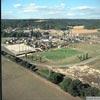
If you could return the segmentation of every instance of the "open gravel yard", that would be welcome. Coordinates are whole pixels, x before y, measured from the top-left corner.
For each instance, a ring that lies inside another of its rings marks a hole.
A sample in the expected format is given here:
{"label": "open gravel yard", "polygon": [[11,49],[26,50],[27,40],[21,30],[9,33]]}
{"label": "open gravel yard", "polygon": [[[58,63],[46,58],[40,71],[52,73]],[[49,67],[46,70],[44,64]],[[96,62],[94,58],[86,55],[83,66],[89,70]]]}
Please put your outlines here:
{"label": "open gravel yard", "polygon": [[3,57],[2,58],[2,88],[3,100],[80,100],[80,98],[76,97],[72,97],[71,95],[66,93],[57,86],[55,84],[51,83],[44,79],[40,77],[26,69],[25,69],[22,67],[11,61],[10,61],[7,59]]}

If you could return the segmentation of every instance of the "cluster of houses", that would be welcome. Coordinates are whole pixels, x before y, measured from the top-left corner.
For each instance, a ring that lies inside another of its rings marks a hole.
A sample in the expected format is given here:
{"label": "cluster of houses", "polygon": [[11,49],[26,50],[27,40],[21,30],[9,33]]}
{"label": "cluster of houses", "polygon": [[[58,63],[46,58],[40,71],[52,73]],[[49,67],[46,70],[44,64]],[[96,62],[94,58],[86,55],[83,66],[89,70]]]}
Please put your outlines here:
{"label": "cluster of houses", "polygon": [[20,37],[22,38],[13,38],[5,41],[5,44],[11,44],[9,45],[18,44],[22,44],[23,43],[30,46],[34,48],[39,48],[43,50],[47,50],[51,48],[59,48],[69,46],[67,45],[74,42],[75,43],[79,42],[83,42],[86,40],[84,38],[76,37],[69,38],[71,37],[64,38],[66,37],[58,38],[52,38],[54,37],[47,38],[43,38],[37,39],[34,37],[27,37],[29,38],[22,37],[24,38]]}
{"label": "cluster of houses", "polygon": [[[32,36],[26,37],[22,37],[18,38],[14,37],[12,39],[8,40],[5,41],[6,44],[17,44],[24,43],[31,46],[31,47],[36,48],[41,48],[42,50],[46,50],[50,48],[55,48],[55,47],[57,48],[64,47],[71,43],[75,43],[88,41],[90,38],[91,37],[79,35],[74,35],[72,34],[72,30],[52,30],[54,29],[50,30],[45,30],[37,28],[38,29],[32,29],[32,30],[28,28],[27,29],[19,30],[24,32],[23,33],[23,34],[28,33],[30,34],[31,31],[36,32],[34,33],[38,34],[38,31],[41,35],[41,36],[37,38],[38,37]],[[16,31],[16,32],[20,29],[14,28],[16,29],[8,28],[10,29],[5,29],[4,31],[10,32],[12,31]],[[78,28],[82,29],[85,27],[82,26],[78,26],[73,28],[74,29],[80,29]],[[57,34],[57,35],[54,34],[58,33]]]}
{"label": "cluster of houses", "polygon": [[48,39],[42,39],[44,38],[40,39],[37,39],[33,37],[31,38],[26,38],[22,37],[24,38],[13,38],[5,41],[5,44],[11,44],[9,45],[18,44],[22,44],[23,43],[30,46],[34,48],[41,48],[42,50],[46,50],[50,48],[57,47],[62,44],[63,44],[64,41],[56,38]]}

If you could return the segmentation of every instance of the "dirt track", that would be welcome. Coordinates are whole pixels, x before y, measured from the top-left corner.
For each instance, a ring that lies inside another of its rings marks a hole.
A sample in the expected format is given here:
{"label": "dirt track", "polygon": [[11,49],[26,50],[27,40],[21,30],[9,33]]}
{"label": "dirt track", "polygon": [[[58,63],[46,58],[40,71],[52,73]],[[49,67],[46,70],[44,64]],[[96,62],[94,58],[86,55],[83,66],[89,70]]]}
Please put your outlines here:
{"label": "dirt track", "polygon": [[73,97],[70,95],[61,90],[59,87],[53,84],[38,76],[31,72],[16,64],[3,57],[2,58],[2,86],[3,100],[80,100],[80,98],[76,97],[78,98]]}

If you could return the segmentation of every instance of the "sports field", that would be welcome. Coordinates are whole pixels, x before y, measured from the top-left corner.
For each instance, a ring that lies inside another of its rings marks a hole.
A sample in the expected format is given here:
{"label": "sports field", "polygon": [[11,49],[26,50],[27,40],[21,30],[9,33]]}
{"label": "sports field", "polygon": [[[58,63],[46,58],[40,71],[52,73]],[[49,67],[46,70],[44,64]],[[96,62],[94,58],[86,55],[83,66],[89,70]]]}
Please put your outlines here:
{"label": "sports field", "polygon": [[74,56],[80,53],[80,52],[71,48],[62,48],[60,49],[50,50],[46,52],[39,54],[41,55],[47,58],[48,59],[56,61],[54,60],[60,60],[65,59],[69,57]]}
{"label": "sports field", "polygon": [[[51,65],[66,65],[67,64],[80,62],[77,56],[83,53],[84,52],[82,52],[78,50],[76,50],[72,48],[58,48],[60,49],[56,48],[57,49],[51,49],[47,51],[35,53],[34,52],[32,56],[31,54],[31,58],[29,54],[28,59],[32,60],[34,62],[35,61],[36,62],[40,62],[39,59],[41,56],[41,62]],[[39,60],[36,60],[37,59]]]}
{"label": "sports field", "polygon": [[[28,56],[28,59],[32,61],[32,62],[43,63],[50,65],[54,65],[58,66],[56,65],[61,66],[65,66],[69,64],[74,64],[83,62],[84,61],[80,61],[80,58],[79,60],[78,56],[88,53],[89,59],[85,60],[87,63],[82,63],[84,64],[88,64],[88,62],[87,60],[89,60],[89,64],[92,65],[93,65],[92,62],[95,62],[95,63],[95,67],[96,65],[98,68],[98,63],[96,63],[97,62],[100,62],[98,61],[99,60],[95,61],[95,57],[99,56],[100,54],[100,44],[98,43],[94,44],[84,43],[74,43],[76,44],[71,44],[69,47],[65,48],[61,48],[51,49],[47,51],[34,53],[33,54]],[[41,61],[39,60],[41,57]],[[99,58],[100,60],[100,57]]]}

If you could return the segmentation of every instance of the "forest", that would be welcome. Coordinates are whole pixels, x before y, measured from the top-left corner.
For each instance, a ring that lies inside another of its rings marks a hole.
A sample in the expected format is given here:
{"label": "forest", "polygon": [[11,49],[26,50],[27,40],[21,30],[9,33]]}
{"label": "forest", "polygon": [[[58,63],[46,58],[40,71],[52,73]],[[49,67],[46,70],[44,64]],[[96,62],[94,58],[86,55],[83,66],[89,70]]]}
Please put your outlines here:
{"label": "forest", "polygon": [[67,28],[65,27],[69,25],[73,26],[80,25],[84,25],[85,27],[85,28],[89,29],[93,29],[100,28],[100,19],[43,19],[45,20],[40,22],[37,20],[44,20],[42,19],[2,19],[1,22],[1,28],[4,29],[9,28],[7,27],[17,28],[15,27],[20,28],[24,28],[29,27],[34,28],[49,29],[61,29],[63,30]]}

